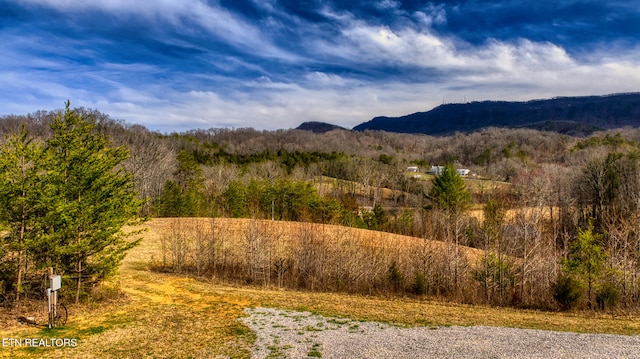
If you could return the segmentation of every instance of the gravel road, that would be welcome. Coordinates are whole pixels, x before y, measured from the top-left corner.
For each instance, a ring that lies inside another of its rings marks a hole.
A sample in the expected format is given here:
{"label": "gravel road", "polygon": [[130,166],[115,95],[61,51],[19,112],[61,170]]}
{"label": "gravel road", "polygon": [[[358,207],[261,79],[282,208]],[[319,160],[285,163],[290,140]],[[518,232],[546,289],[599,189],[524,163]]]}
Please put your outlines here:
{"label": "gravel road", "polygon": [[310,357],[341,358],[640,358],[640,336],[588,334],[477,326],[473,327],[429,327],[401,328],[379,322],[362,322],[341,318],[324,317],[310,313],[268,308],[253,308],[245,310],[249,316],[241,319],[258,335],[252,358],[305,358]]}

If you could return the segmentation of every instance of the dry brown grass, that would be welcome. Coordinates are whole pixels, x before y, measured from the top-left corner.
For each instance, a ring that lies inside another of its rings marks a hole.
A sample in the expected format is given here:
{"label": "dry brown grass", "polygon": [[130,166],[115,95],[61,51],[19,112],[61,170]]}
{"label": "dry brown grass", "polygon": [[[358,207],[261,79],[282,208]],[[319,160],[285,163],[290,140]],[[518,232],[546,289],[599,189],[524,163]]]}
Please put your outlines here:
{"label": "dry brown grass", "polygon": [[590,333],[603,333],[636,335],[640,334],[640,324],[636,316],[587,313],[561,313],[460,304],[411,298],[387,298],[329,293],[316,293],[229,287],[220,286],[219,291],[229,290],[262,306],[299,310],[306,310],[330,316],[347,317],[357,320],[388,322],[403,326],[442,326],[459,325],[464,326],[477,325],[496,326]]}
{"label": "dry brown grass", "polygon": [[[78,338],[77,348],[49,349],[32,349],[0,347],[0,357],[131,358],[171,358],[249,357],[254,335],[236,319],[244,314],[242,309],[253,306],[269,306],[289,309],[306,310],[327,315],[388,322],[409,326],[418,325],[434,326],[449,325],[486,325],[596,333],[640,334],[640,321],[635,316],[618,316],[589,313],[558,313],[464,305],[409,298],[388,298],[330,293],[317,293],[231,285],[216,281],[204,281],[150,271],[150,263],[159,258],[159,235],[171,222],[165,219],[155,219],[146,224],[149,229],[141,245],[133,250],[126,259],[117,279],[112,285],[121,289],[123,296],[113,295],[107,302],[69,307],[70,317],[67,326],[61,329],[47,330],[7,322],[0,330],[0,338]],[[230,220],[232,225],[242,226],[244,222]]]}
{"label": "dry brown grass", "polygon": [[24,357],[131,358],[153,357],[164,358],[210,358],[218,356],[236,358],[248,357],[254,335],[236,320],[250,303],[247,299],[220,295],[210,288],[200,291],[191,289],[196,280],[149,271],[149,262],[158,252],[158,226],[164,226],[162,221],[152,221],[147,226],[149,230],[140,246],[133,250],[126,259],[115,284],[124,292],[124,296],[110,299],[105,303],[69,307],[69,320],[66,327],[52,330],[26,326],[14,323],[11,327],[0,329],[0,338],[78,338],[77,348],[49,349],[0,348],[0,357]]}
{"label": "dry brown grass", "polygon": [[[177,273],[211,273],[222,278],[267,286],[275,284],[290,288],[369,294],[404,290],[410,288],[418,272],[426,276],[425,287],[435,287],[443,270],[448,270],[448,281],[453,277],[453,269],[445,262],[449,259],[458,261],[458,267],[467,270],[480,262],[483,251],[449,243],[382,232],[322,224],[243,219],[210,219],[187,220],[175,218],[166,220],[168,229],[161,237],[161,242],[166,249],[158,264],[161,268],[168,268]],[[390,276],[391,267],[398,273],[396,283]]]}

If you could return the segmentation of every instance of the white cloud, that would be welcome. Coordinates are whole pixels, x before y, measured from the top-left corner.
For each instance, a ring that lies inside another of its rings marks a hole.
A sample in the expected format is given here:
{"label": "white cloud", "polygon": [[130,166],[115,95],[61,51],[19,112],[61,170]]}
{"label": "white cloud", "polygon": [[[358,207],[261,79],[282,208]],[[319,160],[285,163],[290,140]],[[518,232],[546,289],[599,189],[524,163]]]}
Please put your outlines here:
{"label": "white cloud", "polygon": [[510,73],[514,74],[528,71],[546,69],[562,69],[576,65],[565,50],[551,43],[539,43],[524,39],[511,43],[489,40],[483,45],[472,45],[451,37],[441,35],[430,29],[416,29],[412,27],[393,28],[382,25],[372,25],[356,19],[345,22],[342,31],[342,37],[331,43],[320,40],[317,46],[321,52],[351,63],[376,64],[390,64],[396,66],[409,66],[427,69],[435,69],[442,72],[455,71],[466,71]]}
{"label": "white cloud", "polygon": [[146,1],[116,0],[93,0],[89,1],[77,0],[19,0],[20,3],[45,6],[67,13],[82,14],[87,11],[100,11],[129,21],[132,16],[138,19],[144,19],[152,26],[157,26],[161,27],[167,24],[185,33],[193,33],[203,29],[210,35],[223,39],[230,44],[259,53],[263,56],[283,59],[291,61],[299,60],[298,56],[272,44],[272,39],[259,27],[245,20],[215,3],[211,3],[201,0],[168,0]]}
{"label": "white cloud", "polygon": [[[350,127],[380,115],[397,116],[430,109],[444,102],[495,100],[524,100],[557,96],[592,95],[640,90],[640,48],[628,49],[620,56],[609,55],[610,48],[592,54],[589,64],[573,58],[561,46],[524,39],[508,42],[491,39],[479,45],[466,43],[455,37],[442,35],[432,25],[447,22],[443,8],[430,7],[421,12],[401,15],[413,21],[386,26],[356,18],[353,14],[325,7],[321,14],[333,20],[331,27],[339,33],[334,37],[322,32],[322,28],[284,13],[272,3],[263,5],[274,15],[273,28],[285,17],[297,26],[304,26],[302,44],[308,53],[298,56],[275,45],[265,31],[217,5],[195,0],[144,2],[117,0],[76,1],[68,0],[22,0],[26,3],[44,5],[70,12],[97,10],[120,16],[136,15],[155,21],[159,20],[189,32],[194,24],[206,30],[204,36],[218,36],[261,57],[278,57],[278,69],[294,69],[270,74],[264,63],[227,55],[222,62],[210,52],[210,60],[221,73],[214,71],[195,73],[165,74],[166,69],[143,63],[131,64],[115,64],[101,59],[84,45],[73,43],[65,48],[65,55],[91,58],[98,62],[96,66],[68,66],[64,57],[57,60],[36,57],[24,49],[31,48],[53,53],[59,41],[46,43],[23,36],[5,37],[0,47],[7,56],[0,60],[0,95],[3,99],[2,112],[26,113],[41,109],[60,108],[67,98],[75,105],[95,108],[114,117],[164,131],[216,127],[254,127],[260,129],[290,128],[309,120],[324,121]],[[348,70],[384,68],[387,65],[400,69],[397,77],[358,79],[349,76]],[[266,75],[253,79],[225,77],[224,73],[232,73],[237,69]],[[347,69],[340,75],[321,70],[326,65],[335,65]],[[414,78],[409,69],[437,74],[432,78]],[[297,66],[305,55],[309,62],[319,64],[315,70]],[[381,0],[376,5],[392,9],[397,8],[397,1]]]}
{"label": "white cloud", "polygon": [[377,9],[380,10],[385,11],[394,10],[398,9],[401,5],[402,4],[397,1],[393,0],[382,0],[375,2],[373,6]]}
{"label": "white cloud", "polygon": [[309,73],[304,76],[304,83],[305,87],[316,88],[324,88],[328,89],[333,88],[344,88],[349,86],[354,87],[361,86],[362,82],[358,81],[350,80],[340,76],[334,74],[315,71]]}
{"label": "white cloud", "polygon": [[[17,97],[31,98],[25,106],[38,106],[31,108],[14,107],[10,112],[26,113],[41,109],[60,108],[66,99],[71,99],[73,105],[95,108],[114,117],[162,131],[217,127],[253,127],[259,129],[293,128],[305,121],[316,120],[351,127],[379,115],[398,116],[418,111],[426,111],[444,102],[492,100],[525,100],[558,96],[591,95],[637,90],[640,86],[640,65],[634,63],[610,62],[597,65],[578,65],[560,70],[538,68],[524,74],[509,71],[461,72],[442,81],[425,83],[358,81],[333,74],[311,72],[300,78],[298,82],[280,82],[265,77],[243,83],[243,90],[193,90],[181,91],[161,82],[126,85],[112,81],[109,85],[113,90],[104,93],[88,90],[81,90],[57,84],[53,78],[4,73],[0,77],[0,86]],[[224,82],[222,77],[215,81]]]}

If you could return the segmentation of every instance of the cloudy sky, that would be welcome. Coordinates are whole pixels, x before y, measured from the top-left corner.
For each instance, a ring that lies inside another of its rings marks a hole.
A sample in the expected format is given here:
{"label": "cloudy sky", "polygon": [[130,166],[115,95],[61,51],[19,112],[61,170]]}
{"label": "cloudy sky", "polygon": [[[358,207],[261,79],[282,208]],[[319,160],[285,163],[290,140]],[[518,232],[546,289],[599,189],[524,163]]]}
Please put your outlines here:
{"label": "cloudy sky", "polygon": [[523,100],[565,96],[590,95],[640,91],[640,0],[534,0],[463,0],[442,2],[383,0],[27,0],[0,0],[0,115],[59,109],[68,98],[74,106],[93,108],[117,118],[163,132],[216,127],[269,129],[292,128],[304,121],[323,121],[351,128],[378,115],[397,116],[430,109],[443,103],[489,100]]}

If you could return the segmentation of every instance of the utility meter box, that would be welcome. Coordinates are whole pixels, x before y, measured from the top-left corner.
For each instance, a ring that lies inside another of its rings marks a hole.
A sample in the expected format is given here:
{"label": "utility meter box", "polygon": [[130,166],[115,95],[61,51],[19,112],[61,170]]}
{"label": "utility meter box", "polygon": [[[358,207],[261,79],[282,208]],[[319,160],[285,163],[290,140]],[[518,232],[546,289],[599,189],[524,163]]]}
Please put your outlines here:
{"label": "utility meter box", "polygon": [[50,277],[50,285],[51,291],[56,291],[60,289],[61,287],[61,276],[57,275],[55,275]]}

